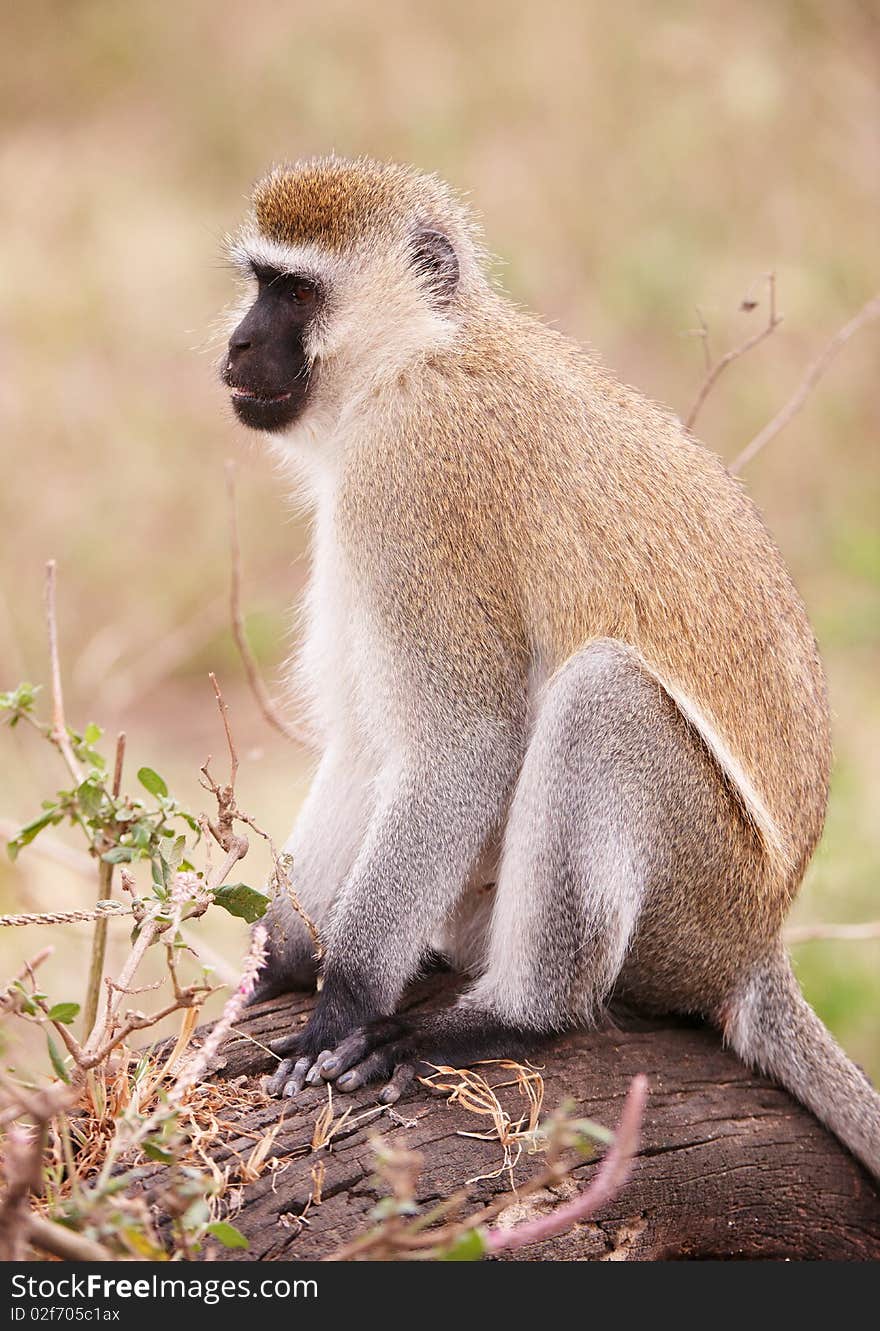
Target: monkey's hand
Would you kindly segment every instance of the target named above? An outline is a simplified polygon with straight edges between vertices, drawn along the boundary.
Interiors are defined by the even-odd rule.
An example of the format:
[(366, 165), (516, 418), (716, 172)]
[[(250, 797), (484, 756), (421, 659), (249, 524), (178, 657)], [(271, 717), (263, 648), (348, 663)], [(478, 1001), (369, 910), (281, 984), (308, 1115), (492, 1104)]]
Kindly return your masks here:
[(438, 1066), (462, 1066), (487, 1058), (524, 1056), (538, 1037), (503, 1023), (495, 1015), (468, 1007), (455, 1007), (435, 1014), (383, 1017), (357, 1028), (333, 1048), (315, 1055), (297, 1050), (296, 1036), (273, 1047), (278, 1054), (293, 1047), (300, 1055), (285, 1058), (268, 1084), (268, 1093), (277, 1097), (292, 1097), (306, 1086), (332, 1080), (341, 1091), (353, 1091), (368, 1083), (382, 1080), (386, 1082), (378, 1097), (383, 1104), (395, 1103), (415, 1078), (429, 1075)]

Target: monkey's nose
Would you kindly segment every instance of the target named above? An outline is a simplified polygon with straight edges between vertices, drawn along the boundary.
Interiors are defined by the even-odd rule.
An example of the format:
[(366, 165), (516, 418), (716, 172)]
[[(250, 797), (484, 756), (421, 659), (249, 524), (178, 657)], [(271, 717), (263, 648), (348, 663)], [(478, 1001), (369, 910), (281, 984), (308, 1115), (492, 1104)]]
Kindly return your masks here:
[(247, 350), (251, 347), (251, 340), (247, 336), (243, 336), (235, 332), (230, 339), (229, 344), (230, 355)]

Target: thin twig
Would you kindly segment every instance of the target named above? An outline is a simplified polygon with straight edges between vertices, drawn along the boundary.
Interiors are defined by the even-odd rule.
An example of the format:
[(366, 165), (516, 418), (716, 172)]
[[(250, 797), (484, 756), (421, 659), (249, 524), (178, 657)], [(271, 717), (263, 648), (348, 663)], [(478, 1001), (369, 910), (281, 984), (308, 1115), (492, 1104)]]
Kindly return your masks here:
[[(89, 1058), (101, 1047), (106, 1033), (110, 1028), (123, 996), (124, 991), (129, 988), (140, 963), (148, 948), (162, 927), (156, 919), (147, 916), (143, 921), (134, 943), (117, 980), (112, 987), (108, 985), (103, 1011), (97, 1020), (84, 1046), (84, 1054)], [(122, 991), (114, 997), (117, 990)]]
[(227, 459), (226, 470), (231, 561), (230, 612), (233, 636), (243, 664), (248, 683), (260, 711), (267, 723), (290, 741), (309, 746), (308, 738), (302, 730), (283, 717), (268, 693), (247, 638), (241, 607), (241, 556), (238, 529), (235, 481), (235, 462)]
[[(231, 845), (235, 836), (234, 822), (243, 822), (267, 842), (273, 862), (273, 882), (277, 891), (285, 890), (292, 907), (301, 918), (308, 930), (314, 946), (316, 959), (320, 961), (324, 950), (315, 924), (300, 902), (288, 873), (271, 837), (253, 818), (238, 807), (235, 797), (235, 785), (238, 769), (238, 759), (225, 700), (215, 675), (209, 673), (224, 726), (231, 767), (230, 783), (222, 788), (210, 774), (210, 756), (202, 768), (203, 786), (213, 794), (217, 802), (218, 812), (216, 823), (206, 818), (207, 827), (215, 839), (225, 850)], [(242, 855), (247, 848), (247, 839), (239, 838), (243, 847)]]
[(228, 708), (217, 680), (216, 676), (213, 672), (209, 672), (209, 678), (212, 684), (223, 724), (230, 758), (230, 777), (229, 786), (234, 791), (238, 771), (239, 761), (230, 726)]
[(101, 1244), (85, 1236), (76, 1233), (65, 1226), (57, 1224), (39, 1215), (31, 1213), (26, 1218), (26, 1229), (27, 1237), (34, 1246), (63, 1260), (86, 1262), (111, 1262), (115, 1260), (112, 1252)]
[[(90, 1033), (97, 1017), (106, 953), (108, 926), (106, 918), (98, 917), (93, 937), (83, 1025), (86, 1036)], [(104, 901), (112, 898), (112, 885), (114, 865), (101, 858), (99, 862), (98, 883), (98, 901)], [(112, 792), (114, 800), (119, 799), (126, 742), (125, 732), (121, 732), (117, 737)], [(101, 845), (104, 851), (110, 848), (111, 842), (105, 838)]]
[(838, 330), (811, 364), (797, 388), (788, 401), (776, 415), (751, 441), (730, 464), (729, 469), (734, 475), (756, 457), (772, 439), (784, 429), (802, 408), (813, 389), (839, 351), (866, 324), (880, 317), (880, 292), (865, 304), (842, 328)]
[(236, 817), (248, 826), (267, 843), (273, 863), (272, 886), (277, 893), (284, 892), (292, 907), (302, 920), (312, 940), (315, 960), (319, 961), (323, 958), (325, 950), (315, 923), (302, 904), (293, 886), (292, 873), (292, 857), (288, 854), (279, 854), (272, 837), (250, 816), (237, 808)]
[(71, 745), (65, 717), (58, 645), (56, 605), (56, 560), (49, 560), (46, 566), (45, 600), (52, 687), (52, 722), (49, 737), (61, 754), (76, 785), (82, 784), (83, 774)]
[(707, 369), (693, 404), (684, 422), (686, 429), (691, 430), (708, 396), (724, 371), (735, 361), (745, 355), (774, 332), (782, 320), (782, 316), (777, 313), (775, 273), (767, 273), (769, 310), (767, 324), (760, 330), (748, 338), (738, 346), (728, 351), (716, 362), (712, 363), (708, 340), (708, 327), (698, 309), (701, 326), (698, 335), (702, 338), (707, 362)]

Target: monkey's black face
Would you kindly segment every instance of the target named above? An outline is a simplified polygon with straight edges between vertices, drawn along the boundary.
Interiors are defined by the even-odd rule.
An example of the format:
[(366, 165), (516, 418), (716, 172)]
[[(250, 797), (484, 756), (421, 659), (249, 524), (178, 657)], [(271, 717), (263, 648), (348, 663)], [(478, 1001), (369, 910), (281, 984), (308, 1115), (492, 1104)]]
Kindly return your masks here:
[(251, 428), (268, 431), (282, 430), (294, 423), (304, 410), (308, 397), (312, 368), (303, 346), (304, 333), (320, 304), (320, 291), (311, 279), (256, 265), (254, 270), (258, 283), (257, 299), (230, 338), (227, 362), (220, 376), (230, 389), (233, 406), (240, 420)]

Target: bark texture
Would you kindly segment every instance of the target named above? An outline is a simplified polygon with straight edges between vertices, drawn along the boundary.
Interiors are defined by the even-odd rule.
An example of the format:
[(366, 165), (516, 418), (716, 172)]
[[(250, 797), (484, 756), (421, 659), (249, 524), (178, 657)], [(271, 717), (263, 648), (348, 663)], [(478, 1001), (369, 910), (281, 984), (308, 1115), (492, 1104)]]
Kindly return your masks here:
[[(603, 1212), (564, 1236), (514, 1254), (507, 1260), (880, 1259), (880, 1190), (843, 1147), (785, 1092), (743, 1066), (713, 1031), (670, 1020), (622, 1019), (604, 1029), (557, 1038), (532, 1059), (546, 1079), (545, 1113), (567, 1099), (576, 1102), (577, 1113), (613, 1128), (632, 1075), (644, 1071), (651, 1083), (641, 1150), (628, 1185)], [(371, 1138), (378, 1134), (424, 1156), (420, 1201), (442, 1200), (468, 1180), (497, 1170), (502, 1160), (499, 1144), (458, 1134), (485, 1130), (487, 1121), (418, 1088), (396, 1106), (351, 1123), (376, 1103), (375, 1088), (332, 1097), (335, 1118), (351, 1107), (351, 1117), (317, 1153), (311, 1147), (316, 1118), (327, 1102), (327, 1090), (309, 1089), (293, 1102), (269, 1100), (240, 1114), (241, 1138), (217, 1151), (217, 1163), (249, 1155), (256, 1141), (282, 1116), (284, 1121), (269, 1151), (282, 1165), (244, 1188), (242, 1210), (233, 1220), (251, 1241), (247, 1252), (224, 1250), (222, 1260), (312, 1260), (326, 1256), (369, 1225), (369, 1213), (381, 1196), (374, 1178)], [(291, 995), (251, 1009), (225, 1050), (219, 1078), (259, 1080), (272, 1062), (253, 1040), (265, 1045), (306, 1019), (312, 998)], [(554, 1194), (519, 1203), (513, 1193), (502, 1222), (526, 1218), (570, 1195), (590, 1179), (597, 1165), (589, 1162)], [(474, 1183), (469, 1190), (475, 1209), (511, 1187), (507, 1173)], [(314, 1166), (321, 1159), (325, 1165), (321, 1203), (308, 1209), (307, 1224), (297, 1220), (312, 1191)], [(425, 984), (415, 1001), (432, 1005), (450, 993), (448, 980)], [(541, 1166), (541, 1156), (522, 1155), (514, 1176), (522, 1181)]]

